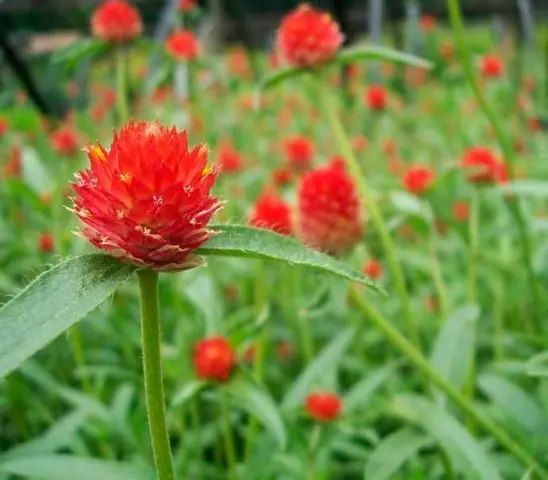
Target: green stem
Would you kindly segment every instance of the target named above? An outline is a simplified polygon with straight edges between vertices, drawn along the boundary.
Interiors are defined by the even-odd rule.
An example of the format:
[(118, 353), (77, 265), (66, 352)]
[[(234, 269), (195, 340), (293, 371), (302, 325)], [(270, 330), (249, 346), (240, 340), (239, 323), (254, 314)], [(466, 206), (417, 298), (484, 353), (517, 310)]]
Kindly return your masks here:
[(503, 446), (524, 464), (528, 468), (533, 468), (536, 472), (539, 479), (548, 480), (548, 471), (541, 466), (532, 456), (517, 443), (502, 429), (487, 416), (483, 415), (476, 410), (474, 403), (460, 393), (445, 379), (436, 370), (414, 345), (392, 325), (392, 323), (378, 312), (353, 288), (351, 292), (351, 299), (364, 316), (374, 323), (392, 345), (404, 355), (416, 369), (423, 376), (436, 386), (466, 414), (473, 418), (475, 422), (486, 430)]
[[(69, 331), (69, 337), (73, 359), (75, 365), (78, 369), (82, 370), (86, 363), (81, 332), (77, 325), (73, 325)], [(91, 396), (93, 395), (92, 388), (88, 378), (85, 374), (81, 380), (83, 389), (85, 393)]]
[(317, 454), (318, 448), (320, 442), (321, 430), (321, 426), (318, 424), (316, 424), (312, 432), (309, 443), (308, 462), (308, 467), (307, 476), (308, 480), (317, 480), (316, 469)]
[[(458, 0), (448, 0), (448, 6), (456, 44), (467, 80), (471, 87), (481, 109), (487, 118), (494, 131), (495, 135), (503, 153), (503, 159), (508, 170), (509, 179), (514, 179), (514, 167), (515, 159), (513, 146), (504, 133), (497, 117), (488, 104), (474, 73), (474, 69), (466, 41), (466, 33)], [(522, 254), (527, 272), (527, 277), (531, 294), (531, 305), (532, 314), (536, 329), (540, 331), (539, 319), (537, 312), (540, 296), (532, 265), (532, 243), (527, 231), (526, 224), (521, 211), (519, 201), (516, 197), (505, 201), (518, 227), (521, 245), (523, 250)]]
[(468, 237), (469, 241), (468, 250), (469, 255), (468, 262), (467, 285), (467, 299), (470, 304), (476, 303), (476, 290), (477, 262), (479, 242), (479, 199), (478, 192), (474, 189), (471, 199), (468, 227)]
[(292, 276), (293, 284), (293, 292), (294, 306), (293, 313), (299, 334), (301, 343), (301, 352), (304, 366), (310, 364), (314, 357), (314, 344), (310, 328), (309, 321), (306, 316), (306, 312), (299, 309), (299, 302), (302, 296), (302, 270), (298, 267), (291, 267), (295, 269)]
[(494, 357), (495, 361), (500, 362), (504, 360), (504, 349), (503, 345), (504, 327), (503, 307), (504, 291), (502, 283), (497, 281), (493, 288), (494, 300), (493, 320), (494, 324)]
[(440, 305), (441, 314), (440, 318), (443, 322), (448, 316), (449, 308), (446, 290), (441, 268), (439, 262), (436, 251), (435, 242), (435, 232), (433, 228), (430, 231), (428, 239), (430, 254), (430, 260), (432, 275)]
[(158, 287), (158, 273), (151, 270), (143, 270), (138, 272), (141, 300), (141, 326), (144, 380), (147, 412), (153, 454), (158, 480), (175, 480), (166, 421), (160, 349), (161, 343), (161, 330), (159, 314)]
[(121, 123), (125, 123), (128, 119), (129, 116), (128, 111), (127, 86), (126, 69), (126, 58), (124, 46), (119, 46), (116, 51), (116, 83), (117, 87), (116, 96), (119, 119)]
[(354, 178), (363, 203), (370, 213), (374, 225), (380, 237), (388, 262), (389, 267), (399, 295), (410, 338), (420, 349), (420, 339), (417, 325), (412, 313), (409, 297), (406, 287), (403, 273), (396, 256), (394, 245), (377, 203), (369, 193), (369, 189), (353, 150), (351, 143), (338, 115), (336, 107), (329, 93), (329, 89), (324, 89), (322, 83), (312, 80), (317, 92), (317, 98), (329, 123), (332, 132), (347, 163), (351, 174)]
[(222, 403), (222, 413), (224, 429), (225, 454), (229, 472), (229, 479), (234, 480), (237, 478), (236, 473), (236, 459), (234, 443), (233, 439), (229, 405), (227, 396), (223, 392), (221, 401)]

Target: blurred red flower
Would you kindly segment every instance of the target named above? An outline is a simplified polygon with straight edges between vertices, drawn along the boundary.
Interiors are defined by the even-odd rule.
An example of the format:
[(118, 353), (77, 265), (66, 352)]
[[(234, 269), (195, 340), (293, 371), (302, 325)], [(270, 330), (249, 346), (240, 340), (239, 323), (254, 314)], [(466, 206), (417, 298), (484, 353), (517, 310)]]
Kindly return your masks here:
[(370, 259), (365, 262), (363, 269), (363, 273), (370, 278), (374, 280), (380, 278), (383, 272), (381, 263), (374, 259)]
[(277, 49), (289, 65), (297, 67), (313, 67), (331, 60), (335, 55), (341, 46), (344, 38), (337, 24), (328, 13), (317, 9), (305, 3), (299, 6), (283, 18), (277, 33), (276, 41)]
[(292, 357), (294, 353), (294, 349), (292, 344), (288, 341), (283, 341), (276, 345), (276, 350), (275, 348), (276, 353), (280, 359), (286, 359)]
[(78, 152), (80, 145), (80, 138), (76, 131), (68, 125), (64, 125), (50, 135), (50, 144), (57, 154), (69, 157), (73, 156)]
[(0, 117), (0, 137), (4, 135), (7, 132), (8, 128), (8, 123), (6, 119), (2, 117)]
[(407, 170), (403, 176), (403, 184), (408, 192), (419, 195), (426, 192), (435, 178), (435, 172), (428, 167), (418, 165), (416, 166), (412, 166)]
[(229, 343), (228, 340), (220, 336), (212, 336), (197, 343), (194, 353), (193, 360), (195, 370), (198, 377), (205, 380), (213, 380), (223, 382), (227, 381), (236, 363), (236, 355)]
[(231, 143), (227, 141), (223, 141), (220, 145), (217, 155), (217, 163), (222, 173), (236, 173), (242, 171), (244, 167), (243, 159), (240, 153), (233, 147)]
[(133, 7), (125, 0), (106, 0), (103, 4), (96, 9), (92, 16), (91, 23), (91, 28), (94, 36), (98, 37), (111, 43), (125, 43), (132, 40), (141, 34), (142, 28), (142, 22), (138, 10)]
[(39, 250), (44, 253), (50, 253), (53, 251), (54, 245), (54, 240), (53, 236), (49, 233), (45, 232), (47, 233), (43, 233), (39, 236), (38, 243)]
[(353, 138), (352, 143), (352, 145), (354, 149), (357, 153), (361, 153), (364, 152), (368, 145), (368, 141), (366, 137), (363, 135), (357, 135)]
[(294, 136), (285, 140), (284, 145), (285, 155), (290, 166), (297, 170), (304, 170), (310, 167), (315, 153), (315, 148), (313, 142), (308, 138), (304, 136)]
[(481, 72), (484, 77), (488, 77), (495, 78), (502, 76), (504, 69), (502, 62), (497, 56), (493, 55), (487, 55), (482, 59), (481, 66)]
[(460, 222), (464, 222), (468, 220), (469, 214), (469, 206), (467, 202), (463, 201), (459, 201), (454, 204), (452, 210), (453, 218), (458, 221)]
[(273, 190), (267, 190), (259, 197), (254, 206), (249, 219), (249, 224), (256, 227), (268, 229), (283, 235), (290, 235), (292, 232), (292, 214), (290, 206)]
[(272, 173), (273, 178), (274, 182), (277, 186), (284, 186), (290, 184), (293, 179), (293, 174), (291, 169), (287, 167), (282, 167), (275, 169)]
[(328, 166), (313, 170), (303, 176), (299, 185), (297, 201), (298, 209), (296, 231), (302, 241), (312, 247), (333, 254), (342, 254), (348, 251), (361, 239), (363, 232), (363, 226), (360, 203), (353, 180), (343, 169)]
[(187, 12), (193, 10), (196, 6), (196, 0), (179, 0), (179, 9), (183, 11), (183, 12)]
[(428, 33), (432, 31), (436, 28), (437, 24), (437, 21), (435, 17), (431, 15), (426, 14), (421, 16), (420, 21), (421, 28), (424, 32)]
[(328, 392), (315, 392), (310, 394), (306, 398), (305, 407), (309, 416), (318, 421), (323, 422), (327, 422), (335, 420), (339, 417), (342, 409), (342, 400), (336, 394)]
[(469, 148), (461, 159), (460, 166), (464, 169), (470, 172), (468, 176), (469, 181), (475, 183), (505, 183), (508, 179), (506, 167), (496, 156), (492, 150), (486, 147), (477, 146)]
[(182, 61), (187, 61), (195, 59), (198, 55), (199, 51), (199, 46), (198, 41), (193, 32), (186, 30), (180, 30), (172, 33), (168, 38), (166, 42), (166, 50), (175, 60)]
[(8, 157), (7, 161), (3, 167), (3, 172), (5, 176), (9, 178), (13, 177), (17, 178), (21, 176), (22, 162), (22, 152), (20, 146), (14, 144), (11, 148)]
[(90, 169), (77, 173), (73, 188), (76, 193), (73, 209), (83, 225), (80, 234), (95, 246), (115, 256), (155, 270), (181, 270), (191, 268), (202, 263), (201, 259), (193, 256), (193, 251), (209, 239), (213, 233), (207, 226), (211, 218), (221, 207), (221, 202), (210, 194), (217, 175), (207, 164), (208, 149), (204, 144), (189, 149), (186, 132), (179, 132), (174, 128), (168, 128), (157, 122), (129, 122), (117, 133), (108, 152), (100, 145), (88, 146), (86, 151), (90, 161)]
[(439, 53), (440, 55), (446, 62), (452, 59), (454, 55), (454, 46), (451, 40), (447, 39), (444, 39), (440, 44), (439, 49)]
[(379, 85), (371, 85), (366, 89), (364, 97), (364, 101), (366, 106), (370, 109), (376, 111), (380, 111), (384, 110), (387, 106), (388, 100), (388, 94), (386, 90), (383, 86)]

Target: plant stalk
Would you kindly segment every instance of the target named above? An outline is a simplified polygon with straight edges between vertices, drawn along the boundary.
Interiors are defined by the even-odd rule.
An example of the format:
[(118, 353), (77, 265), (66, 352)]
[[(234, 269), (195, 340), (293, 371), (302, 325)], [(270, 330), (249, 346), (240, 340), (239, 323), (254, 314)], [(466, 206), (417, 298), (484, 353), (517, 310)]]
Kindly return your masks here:
[(126, 52), (123, 46), (121, 46), (116, 49), (116, 95), (118, 114), (120, 123), (124, 123), (128, 120), (129, 116), (127, 92), (126, 58)]

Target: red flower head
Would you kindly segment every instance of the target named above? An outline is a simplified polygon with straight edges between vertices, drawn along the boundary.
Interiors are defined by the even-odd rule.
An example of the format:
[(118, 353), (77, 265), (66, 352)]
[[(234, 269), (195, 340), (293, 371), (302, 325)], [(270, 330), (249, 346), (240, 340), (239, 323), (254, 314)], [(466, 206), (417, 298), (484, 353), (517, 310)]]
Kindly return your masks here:
[(383, 272), (382, 270), (382, 266), (380, 262), (374, 259), (370, 259), (363, 265), (363, 273), (370, 278), (374, 280), (380, 278)]
[(305, 170), (311, 166), (313, 157), (315, 153), (315, 149), (314, 145), (310, 139), (304, 136), (295, 136), (287, 139), (284, 143), (284, 148), (286, 157), (290, 166), (298, 170)]
[(53, 132), (50, 136), (50, 142), (53, 149), (60, 155), (69, 157), (74, 155), (78, 152), (80, 145), (80, 140), (78, 134), (70, 126), (66, 125)]
[(220, 336), (212, 336), (201, 341), (196, 345), (193, 360), (195, 370), (198, 377), (205, 380), (213, 380), (221, 382), (227, 381), (236, 363), (236, 355), (229, 343), (226, 339)]
[(193, 10), (196, 6), (196, 0), (179, 0), (179, 9), (184, 12), (187, 12)]
[(298, 236), (307, 244), (314, 248), (333, 254), (342, 254), (348, 251), (361, 239), (363, 231), (363, 223), (361, 217), (360, 204), (353, 181), (343, 169), (328, 166), (316, 169), (304, 175), (301, 179), (298, 191), (298, 213), (297, 224)]
[(277, 49), (289, 65), (297, 67), (312, 67), (325, 63), (333, 58), (341, 46), (344, 38), (338, 25), (329, 14), (313, 7), (306, 3), (301, 5), (284, 17), (278, 30), (276, 39)]
[(459, 201), (454, 204), (452, 210), (453, 215), (454, 219), (460, 222), (464, 222), (468, 220), (469, 214), (469, 206), (467, 202), (463, 201)]
[(289, 205), (273, 191), (267, 191), (261, 195), (255, 204), (249, 219), (249, 224), (253, 226), (272, 230), (283, 235), (290, 235), (292, 232), (292, 218), (291, 209)]
[(494, 78), (501, 77), (504, 71), (504, 67), (501, 61), (497, 56), (492, 55), (488, 55), (483, 57), (481, 65), (481, 72), (484, 77), (489, 77)]
[(352, 141), (352, 145), (354, 149), (357, 153), (361, 153), (364, 152), (367, 147), (368, 143), (368, 141), (366, 137), (362, 135), (358, 135), (354, 137)]
[(9, 153), (7, 162), (3, 165), (3, 172), (5, 176), (9, 178), (13, 177), (17, 178), (21, 176), (22, 164), (22, 152), (20, 146), (13, 144)]
[(420, 195), (426, 192), (435, 178), (435, 173), (430, 168), (423, 166), (411, 166), (406, 172), (403, 177), (403, 183), (406, 189), (411, 193)]
[(448, 39), (444, 39), (440, 44), (439, 51), (440, 55), (446, 62), (452, 59), (454, 55), (454, 47), (452, 41)]
[(287, 359), (293, 356), (294, 353), (294, 349), (292, 344), (288, 341), (283, 341), (278, 344), (275, 349), (276, 353), (280, 359)]
[(321, 422), (327, 422), (332, 421), (338, 418), (342, 409), (342, 400), (335, 394), (327, 392), (314, 392), (316, 393), (309, 394), (306, 399), (306, 410), (310, 417)]
[(215, 173), (207, 164), (208, 147), (201, 144), (189, 150), (186, 132), (179, 132), (174, 128), (168, 128), (157, 122), (129, 122), (114, 137), (113, 143), (108, 151), (100, 145), (86, 147), (91, 167), (76, 174), (74, 210), (84, 226), (80, 233), (95, 246), (123, 259), (157, 270), (183, 270), (201, 263), (192, 253), (210, 238), (213, 232), (206, 227), (211, 218), (221, 207), (220, 201), (209, 193), (216, 179)]
[(383, 141), (382, 148), (383, 151), (386, 155), (391, 156), (395, 154), (397, 150), (397, 146), (396, 142), (392, 139), (387, 139)]
[(421, 27), (423, 31), (427, 33), (432, 31), (436, 28), (437, 22), (435, 17), (434, 16), (425, 14), (421, 17), (420, 22)]
[(141, 34), (142, 28), (142, 22), (139, 12), (125, 0), (106, 0), (101, 6), (97, 8), (93, 14), (91, 22), (91, 26), (94, 36), (98, 37), (111, 43), (125, 43), (132, 40)]
[(345, 157), (339, 154), (336, 154), (331, 157), (329, 161), (329, 165), (333, 168), (345, 169), (346, 167), (346, 162)]
[(367, 88), (365, 93), (364, 100), (367, 107), (372, 110), (378, 111), (382, 111), (387, 107), (388, 99), (388, 95), (386, 90), (383, 86), (377, 85), (372, 85)]
[(244, 78), (248, 78), (251, 73), (251, 68), (249, 58), (245, 50), (241, 47), (232, 48), (227, 58), (228, 62), (228, 69), (231, 74), (236, 77)]
[(282, 167), (275, 169), (272, 173), (273, 178), (274, 182), (277, 186), (284, 186), (290, 184), (293, 178), (292, 170), (288, 167)]
[(542, 125), (538, 117), (537, 116), (533, 116), (528, 119), (527, 124), (528, 122), (528, 128), (530, 132), (536, 132), (542, 130)]
[(244, 163), (241, 154), (228, 142), (222, 142), (219, 150), (217, 156), (217, 162), (221, 171), (224, 173), (236, 173), (242, 171), (244, 167)]
[(187, 61), (195, 59), (198, 56), (199, 48), (198, 42), (195, 36), (191, 31), (185, 30), (180, 30), (171, 34), (166, 41), (166, 50), (175, 60), (182, 61)]
[(508, 179), (505, 165), (500, 161), (492, 151), (488, 148), (479, 146), (481, 147), (472, 147), (467, 150), (461, 160), (460, 164), (462, 168), (471, 171), (468, 176), (469, 181), (476, 183), (505, 183)]
[(4, 135), (7, 131), (8, 127), (8, 123), (6, 119), (2, 117), (0, 117), (0, 137)]
[(42, 233), (39, 237), (38, 242), (38, 246), (40, 251), (44, 253), (50, 253), (53, 251), (54, 245), (54, 240), (53, 236), (49, 233)]

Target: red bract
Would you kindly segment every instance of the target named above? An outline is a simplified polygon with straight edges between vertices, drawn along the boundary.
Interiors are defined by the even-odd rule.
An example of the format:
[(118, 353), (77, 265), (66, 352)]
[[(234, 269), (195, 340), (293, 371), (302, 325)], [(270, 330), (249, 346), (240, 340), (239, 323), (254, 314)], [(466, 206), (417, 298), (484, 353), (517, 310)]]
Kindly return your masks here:
[(91, 27), (93, 35), (109, 42), (114, 43), (125, 43), (132, 40), (141, 34), (142, 26), (141, 18), (137, 10), (124, 0), (106, 0), (101, 6), (97, 8), (93, 14), (91, 21)]
[(318, 421), (325, 422), (333, 421), (339, 417), (342, 409), (342, 400), (335, 394), (327, 392), (314, 392), (316, 393), (309, 394), (306, 399), (306, 410), (309, 416)]
[(406, 189), (411, 193), (420, 195), (426, 192), (435, 178), (435, 173), (430, 168), (423, 166), (411, 166), (405, 173), (403, 177), (403, 183)]
[(360, 204), (353, 181), (342, 168), (323, 167), (312, 171), (302, 177), (298, 192), (297, 234), (304, 242), (313, 248), (333, 254), (342, 254), (348, 251), (361, 239), (363, 231), (363, 223), (361, 217)]
[(50, 253), (53, 251), (54, 245), (54, 240), (53, 236), (49, 233), (45, 232), (47, 233), (43, 233), (39, 236), (38, 243), (39, 250), (44, 253)]
[(462, 168), (471, 172), (467, 175), (470, 182), (477, 183), (505, 183), (508, 179), (506, 168), (504, 164), (496, 156), (493, 151), (486, 147), (472, 147), (467, 150), (461, 160), (460, 164)]
[(201, 341), (196, 345), (193, 360), (195, 370), (198, 377), (205, 380), (213, 380), (223, 382), (227, 381), (236, 363), (236, 355), (229, 343), (228, 340), (220, 336), (212, 336)]
[(186, 12), (190, 11), (196, 7), (196, 0), (180, 0), (179, 3), (179, 8), (184, 12)]
[(289, 164), (294, 168), (298, 170), (303, 170), (308, 168), (311, 166), (313, 157), (315, 152), (315, 147), (311, 140), (304, 136), (295, 136), (287, 139), (284, 143), (285, 154)]
[(80, 145), (79, 135), (70, 126), (66, 125), (53, 132), (50, 136), (50, 142), (52, 147), (59, 155), (66, 156), (73, 156), (78, 152)]
[(493, 55), (488, 55), (483, 57), (481, 65), (481, 72), (484, 77), (489, 77), (496, 78), (502, 76), (504, 68), (502, 63), (500, 59)]
[(181, 30), (173, 33), (169, 36), (166, 42), (166, 50), (173, 58), (179, 61), (187, 61), (192, 60), (198, 56), (199, 48), (198, 41), (192, 31), (185, 30)]
[(308, 4), (302, 4), (284, 17), (278, 30), (276, 40), (277, 49), (289, 65), (299, 67), (313, 67), (325, 63), (333, 58), (341, 46), (344, 38), (337, 24), (328, 13), (314, 8)]
[(236, 173), (243, 170), (244, 164), (242, 157), (238, 151), (228, 142), (223, 142), (221, 145), (217, 155), (217, 162), (221, 171), (224, 173)]
[(381, 263), (374, 259), (370, 259), (366, 261), (363, 267), (363, 273), (370, 278), (374, 280), (379, 278), (382, 274), (382, 268)]
[(155, 270), (183, 270), (201, 264), (201, 259), (193, 256), (193, 252), (211, 237), (213, 233), (207, 226), (211, 218), (221, 207), (219, 200), (209, 194), (217, 176), (207, 164), (208, 149), (204, 144), (189, 149), (186, 132), (179, 132), (174, 128), (168, 128), (157, 122), (129, 122), (114, 137), (113, 143), (108, 151), (100, 145), (88, 146), (86, 150), (90, 161), (90, 169), (77, 173), (73, 188), (77, 195), (74, 201), (74, 211), (83, 225), (80, 234), (95, 246), (115, 256)]
[(378, 111), (382, 111), (387, 107), (388, 99), (388, 95), (386, 90), (383, 86), (377, 85), (372, 85), (367, 88), (365, 93), (364, 100), (367, 107), (372, 110)]
[(275, 184), (279, 186), (283, 186), (287, 185), (291, 182), (293, 178), (293, 174), (291, 169), (287, 167), (282, 167), (275, 169), (272, 173), (273, 179)]
[(291, 209), (289, 205), (273, 191), (267, 191), (261, 195), (255, 204), (249, 219), (249, 224), (256, 227), (268, 229), (284, 235), (290, 235), (292, 232), (292, 220)]

